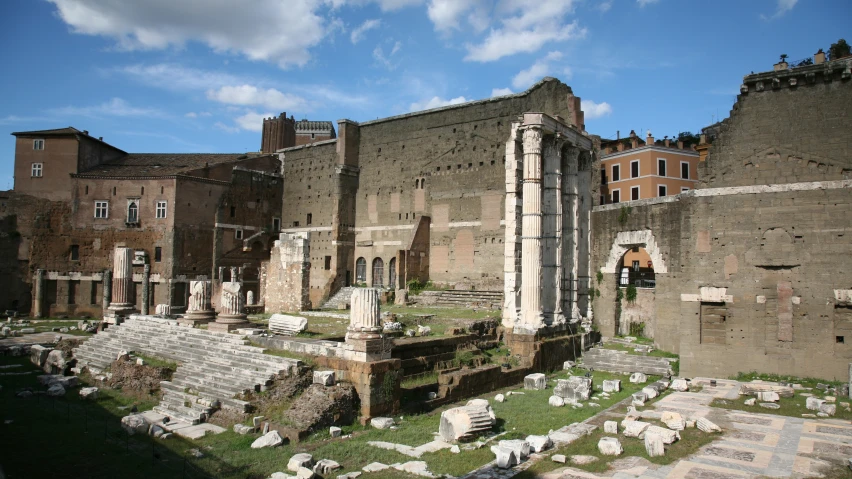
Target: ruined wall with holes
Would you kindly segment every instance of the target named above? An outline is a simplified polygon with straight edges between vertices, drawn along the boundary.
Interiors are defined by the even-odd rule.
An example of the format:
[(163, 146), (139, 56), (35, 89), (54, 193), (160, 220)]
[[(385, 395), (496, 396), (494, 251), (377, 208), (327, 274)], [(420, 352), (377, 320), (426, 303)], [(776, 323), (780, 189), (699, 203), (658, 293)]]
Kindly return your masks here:
[[(527, 91), (520, 94), (356, 124), (348, 123), (337, 140), (284, 150), (282, 171), (285, 178), (284, 204), (282, 214), (284, 232), (311, 232), (311, 298), (315, 304), (329, 292), (328, 282), (336, 275), (348, 274), (355, 283), (355, 260), (363, 257), (367, 265), (364, 283), (389, 288), (391, 277), (391, 261), (411, 244), (421, 217), (429, 217), (428, 251), (417, 251), (418, 262), (428, 261), (428, 267), (416, 266), (434, 282), (463, 289), (502, 290), (503, 281), (505, 170), (504, 153), (512, 122), (522, 112), (543, 112), (568, 119), (573, 116), (571, 88), (555, 79), (546, 79)], [(345, 226), (354, 230), (352, 241), (339, 241), (335, 235), (334, 208), (329, 207), (336, 195), (335, 165), (344, 163), (358, 166), (357, 190), (347, 199), (355, 204), (355, 221)], [(339, 248), (349, 248), (351, 252), (343, 268), (324, 270), (326, 256), (336, 259)], [(345, 143), (355, 127), (358, 133), (355, 145)], [(349, 145), (346, 151), (341, 150), (343, 144)]]
[[(835, 64), (745, 77), (744, 90), (701, 171), (699, 189), (673, 197), (596, 207), (593, 216), (593, 268), (604, 272), (599, 296), (594, 302), (595, 318), (605, 336), (615, 333), (615, 271), (609, 271), (619, 232), (651, 230), (656, 250), (655, 270), (664, 260), (666, 273), (656, 272), (655, 304), (657, 321), (654, 339), (659, 348), (681, 354), (681, 374), (723, 377), (748, 371), (837, 379), (848, 378), (848, 364), (852, 359), (852, 308), (839, 292), (852, 289), (849, 271), (852, 267), (852, 187), (848, 135), (838, 134), (852, 126), (846, 112), (852, 104), (852, 83)], [(773, 78), (782, 82), (773, 89)], [(806, 74), (816, 72), (813, 82)], [(791, 76), (799, 79), (792, 88)]]

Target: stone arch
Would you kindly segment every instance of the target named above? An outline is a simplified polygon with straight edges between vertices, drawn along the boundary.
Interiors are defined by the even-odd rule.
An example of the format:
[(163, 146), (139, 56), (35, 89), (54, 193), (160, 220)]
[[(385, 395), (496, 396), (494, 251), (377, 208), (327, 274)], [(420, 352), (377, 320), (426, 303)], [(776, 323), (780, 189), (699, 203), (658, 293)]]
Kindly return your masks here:
[(638, 246), (644, 248), (650, 256), (653, 263), (655, 274), (663, 274), (667, 273), (667, 265), (657, 244), (654, 236), (651, 230), (637, 230), (618, 233), (612, 245), (607, 261), (601, 269), (602, 273), (609, 273), (616, 274), (619, 262), (628, 249)]

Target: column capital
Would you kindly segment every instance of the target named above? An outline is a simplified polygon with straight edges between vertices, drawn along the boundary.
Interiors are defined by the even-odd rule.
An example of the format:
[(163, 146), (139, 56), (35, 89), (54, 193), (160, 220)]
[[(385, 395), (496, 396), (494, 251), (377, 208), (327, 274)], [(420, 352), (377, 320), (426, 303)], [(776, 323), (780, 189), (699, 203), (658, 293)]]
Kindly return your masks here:
[(523, 128), (523, 144), (525, 153), (540, 154), (542, 146), (542, 128), (538, 125), (533, 125)]

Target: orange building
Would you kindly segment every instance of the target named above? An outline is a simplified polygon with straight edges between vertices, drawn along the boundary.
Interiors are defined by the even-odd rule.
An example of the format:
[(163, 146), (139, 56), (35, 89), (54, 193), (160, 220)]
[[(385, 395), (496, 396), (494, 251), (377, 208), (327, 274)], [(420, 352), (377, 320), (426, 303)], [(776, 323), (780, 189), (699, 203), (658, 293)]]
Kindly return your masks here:
[(679, 194), (694, 188), (697, 181), (697, 166), (699, 162), (699, 154), (691, 147), (686, 147), (679, 141), (674, 143), (669, 140), (657, 142), (649, 135), (643, 143), (631, 130), (631, 136), (622, 140), (608, 141), (602, 142), (601, 160), (601, 193), (600, 204), (618, 203)]

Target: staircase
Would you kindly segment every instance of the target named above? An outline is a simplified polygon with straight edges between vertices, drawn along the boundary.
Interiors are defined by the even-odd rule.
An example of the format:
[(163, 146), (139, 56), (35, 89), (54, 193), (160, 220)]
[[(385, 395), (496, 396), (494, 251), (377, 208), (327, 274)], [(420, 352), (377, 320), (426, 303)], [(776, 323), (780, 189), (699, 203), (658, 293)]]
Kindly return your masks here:
[(321, 309), (339, 309), (343, 305), (349, 304), (353, 290), (356, 288), (349, 285), (349, 287), (343, 287), (323, 304), (322, 303)]
[(650, 375), (661, 375), (672, 374), (672, 369), (670, 363), (678, 359), (636, 355), (623, 351), (613, 350), (596, 347), (589, 350), (584, 353), (582, 367), (589, 369), (612, 372), (625, 373), (641, 372)]
[(445, 290), (441, 291), (423, 291), (419, 294), (421, 301), (424, 305), (430, 304), (438, 306), (450, 307), (467, 308), (478, 307), (478, 308), (501, 309), (503, 300), (503, 291), (456, 290)]
[(250, 410), (250, 403), (235, 398), (245, 392), (265, 389), (275, 378), (295, 374), (303, 364), (298, 360), (262, 354), (265, 349), (248, 345), (243, 336), (197, 329), (178, 325), (177, 321), (134, 315), (120, 325), (110, 327), (91, 338), (74, 350), (78, 368), (88, 367), (91, 372), (106, 370), (121, 351), (141, 353), (177, 362), (178, 366), (171, 381), (161, 381), (162, 400), (153, 410), (174, 419), (193, 424), (201, 423), (218, 407), (233, 409), (245, 412)]

